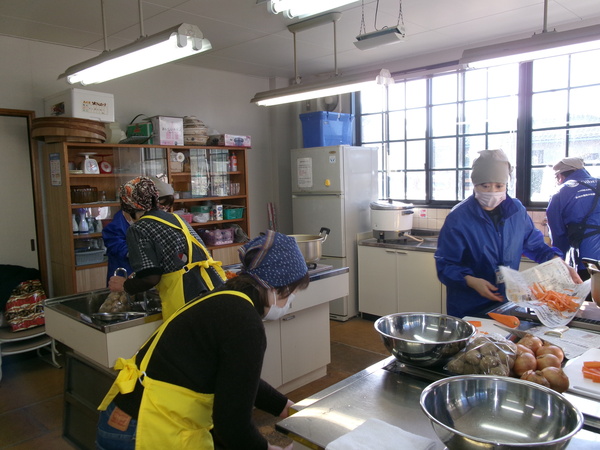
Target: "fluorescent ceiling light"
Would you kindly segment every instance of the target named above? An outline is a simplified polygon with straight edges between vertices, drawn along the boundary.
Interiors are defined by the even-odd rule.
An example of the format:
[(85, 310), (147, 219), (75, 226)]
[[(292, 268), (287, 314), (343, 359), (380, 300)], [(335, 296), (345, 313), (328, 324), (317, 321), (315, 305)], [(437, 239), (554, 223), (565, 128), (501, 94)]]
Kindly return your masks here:
[(284, 13), (288, 18), (301, 17), (306, 17), (352, 3), (356, 2), (358, 0), (269, 0), (269, 9), (273, 14)]
[(346, 93), (359, 91), (367, 87), (378, 84), (383, 85), (393, 84), (394, 81), (388, 70), (382, 70), (348, 76), (343, 76), (333, 77), (325, 81), (302, 84), (295, 84), (288, 87), (257, 93), (251, 101), (261, 106), (270, 106), (301, 101)]
[(465, 50), (459, 62), (471, 68), (479, 68), (520, 62), (572, 53), (600, 48), (600, 24), (561, 32), (547, 31), (539, 34), (535, 34), (529, 38)]
[(392, 27), (360, 35), (355, 38), (358, 40), (353, 43), (359, 50), (366, 50), (403, 41), (405, 37), (405, 33), (403, 28), (396, 27)]
[(140, 38), (132, 43), (111, 51), (105, 51), (96, 57), (68, 68), (59, 78), (66, 78), (69, 84), (79, 83), (86, 85), (100, 83), (200, 53), (212, 49), (211, 43), (207, 39), (203, 38), (203, 34), (197, 26), (183, 23), (153, 35)]

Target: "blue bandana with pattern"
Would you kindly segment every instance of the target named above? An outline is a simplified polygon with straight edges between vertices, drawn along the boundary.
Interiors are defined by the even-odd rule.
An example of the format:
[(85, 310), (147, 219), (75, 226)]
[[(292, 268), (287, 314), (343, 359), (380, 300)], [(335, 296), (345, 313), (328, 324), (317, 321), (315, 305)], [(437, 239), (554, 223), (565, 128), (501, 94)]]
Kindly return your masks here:
[(294, 238), (268, 229), (266, 235), (255, 238), (239, 249), (239, 256), (242, 263), (242, 269), (240, 273), (247, 273), (263, 286), (268, 289), (286, 286), (299, 280), (304, 277), (308, 270), (305, 260)]

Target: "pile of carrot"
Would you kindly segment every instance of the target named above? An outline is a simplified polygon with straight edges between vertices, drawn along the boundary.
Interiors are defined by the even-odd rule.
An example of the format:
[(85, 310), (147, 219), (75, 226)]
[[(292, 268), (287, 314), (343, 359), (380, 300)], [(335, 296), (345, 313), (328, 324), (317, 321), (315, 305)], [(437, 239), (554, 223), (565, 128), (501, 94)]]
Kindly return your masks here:
[(575, 300), (577, 297), (551, 290), (546, 289), (538, 283), (534, 283), (531, 290), (536, 300), (559, 312), (576, 312), (580, 305)]
[(591, 380), (596, 383), (600, 383), (600, 361), (584, 361), (582, 368), (583, 377)]

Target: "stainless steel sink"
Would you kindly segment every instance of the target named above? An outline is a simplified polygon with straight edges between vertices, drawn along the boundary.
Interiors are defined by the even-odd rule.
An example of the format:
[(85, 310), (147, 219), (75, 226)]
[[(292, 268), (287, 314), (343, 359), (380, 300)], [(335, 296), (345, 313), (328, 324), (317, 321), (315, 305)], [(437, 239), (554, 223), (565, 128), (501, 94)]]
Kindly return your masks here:
[(111, 321), (104, 319), (96, 319), (93, 315), (98, 312), (100, 307), (110, 292), (109, 288), (93, 291), (48, 299), (44, 302), (45, 307), (102, 331), (106, 333), (135, 326), (157, 320), (162, 319), (160, 297), (156, 291), (152, 290), (138, 294), (132, 297), (132, 302), (129, 311), (143, 314), (133, 314), (128, 318)]

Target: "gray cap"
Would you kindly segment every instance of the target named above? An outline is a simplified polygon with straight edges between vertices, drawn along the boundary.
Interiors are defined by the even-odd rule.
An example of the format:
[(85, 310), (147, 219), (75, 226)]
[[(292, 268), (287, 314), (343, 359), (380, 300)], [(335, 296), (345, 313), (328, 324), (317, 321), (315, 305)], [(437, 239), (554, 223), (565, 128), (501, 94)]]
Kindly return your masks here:
[(153, 181), (158, 191), (159, 198), (165, 196), (174, 194), (174, 190), (172, 186), (169, 184), (164, 182), (158, 178), (154, 176), (150, 176), (152, 177), (148, 177)]
[(472, 168), (471, 177), (472, 183), (475, 185), (486, 183), (508, 183), (512, 167), (505, 153), (500, 149), (493, 150), (483, 150), (478, 152), (480, 156), (474, 160)]
[(552, 167), (555, 172), (555, 175), (570, 171), (582, 169), (584, 168), (584, 160), (579, 157), (568, 157), (563, 159)]

